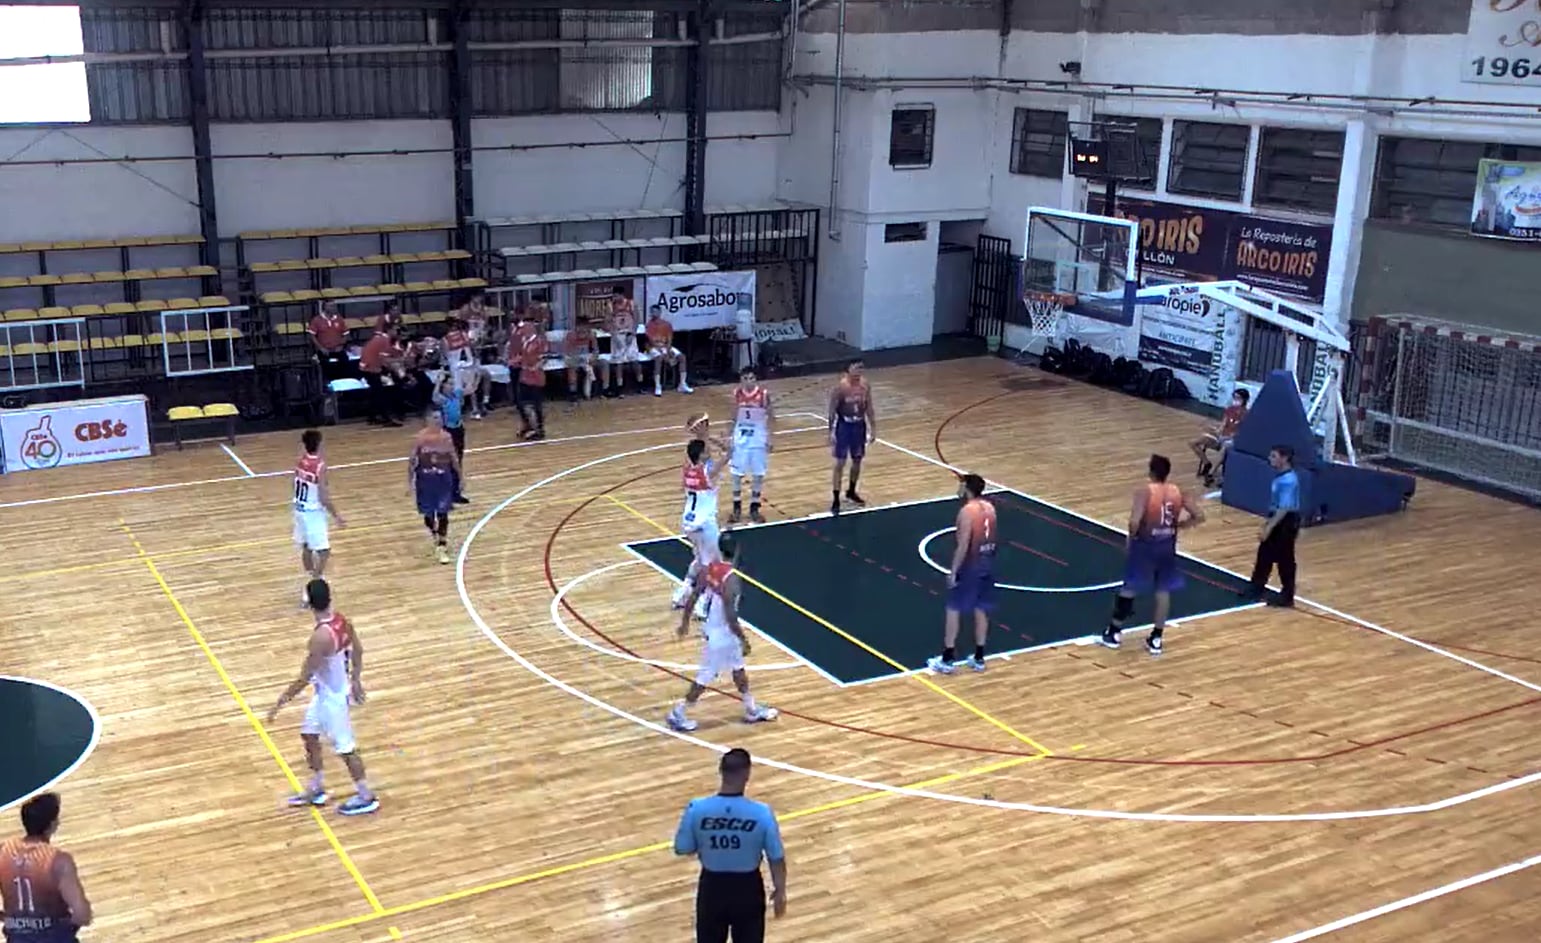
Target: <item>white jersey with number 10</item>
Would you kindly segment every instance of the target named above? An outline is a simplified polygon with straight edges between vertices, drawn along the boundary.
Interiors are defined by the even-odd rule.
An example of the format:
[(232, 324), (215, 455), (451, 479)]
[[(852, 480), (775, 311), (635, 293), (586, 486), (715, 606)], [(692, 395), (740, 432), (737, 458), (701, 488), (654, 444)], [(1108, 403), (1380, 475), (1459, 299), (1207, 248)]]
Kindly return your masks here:
[(321, 500), (321, 482), (325, 469), (325, 463), (319, 456), (306, 454), (297, 463), (294, 475), (294, 510), (299, 511), (323, 511)]

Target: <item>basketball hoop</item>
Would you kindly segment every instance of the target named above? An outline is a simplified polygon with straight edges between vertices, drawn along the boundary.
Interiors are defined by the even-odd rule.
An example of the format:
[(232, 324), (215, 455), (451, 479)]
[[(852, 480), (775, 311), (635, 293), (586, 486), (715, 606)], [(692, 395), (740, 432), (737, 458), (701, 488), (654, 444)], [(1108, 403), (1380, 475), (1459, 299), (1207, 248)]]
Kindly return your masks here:
[(1055, 339), (1060, 321), (1065, 309), (1076, 304), (1077, 298), (1076, 294), (1064, 292), (1032, 290), (1023, 291), (1023, 302), (1030, 320), (1030, 333), (1032, 337), (1050, 340)]

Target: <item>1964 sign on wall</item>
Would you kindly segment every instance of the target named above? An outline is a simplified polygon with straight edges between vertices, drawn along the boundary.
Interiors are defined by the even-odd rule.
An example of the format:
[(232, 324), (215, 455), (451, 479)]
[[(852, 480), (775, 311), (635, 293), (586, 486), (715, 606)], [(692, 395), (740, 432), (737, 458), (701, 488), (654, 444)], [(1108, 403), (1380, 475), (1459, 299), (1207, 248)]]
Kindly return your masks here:
[(1541, 0), (1473, 0), (1467, 35), (1463, 80), (1467, 82), (1514, 85), (1533, 84), (1541, 88)]

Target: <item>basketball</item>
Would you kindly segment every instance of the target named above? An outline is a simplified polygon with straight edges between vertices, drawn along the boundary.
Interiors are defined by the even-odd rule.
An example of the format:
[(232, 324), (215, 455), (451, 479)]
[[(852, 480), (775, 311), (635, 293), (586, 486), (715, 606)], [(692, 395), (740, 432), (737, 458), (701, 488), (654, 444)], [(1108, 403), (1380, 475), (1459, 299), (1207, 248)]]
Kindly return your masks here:
[(685, 427), (687, 432), (698, 437), (704, 437), (708, 428), (709, 420), (709, 414), (704, 413), (694, 414), (688, 418)]

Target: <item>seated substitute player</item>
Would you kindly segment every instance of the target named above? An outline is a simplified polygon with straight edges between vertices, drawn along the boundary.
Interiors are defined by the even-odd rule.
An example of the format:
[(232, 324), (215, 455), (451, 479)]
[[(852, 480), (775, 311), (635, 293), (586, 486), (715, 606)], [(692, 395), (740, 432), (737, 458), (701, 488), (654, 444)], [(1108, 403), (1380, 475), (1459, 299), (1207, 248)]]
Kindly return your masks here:
[(1148, 467), (1148, 481), (1135, 490), (1128, 527), (1127, 554), (1124, 581), (1116, 597), (1111, 618), (1100, 639), (1100, 644), (1113, 649), (1120, 648), (1122, 627), (1133, 613), (1135, 596), (1150, 592), (1154, 597), (1153, 627), (1146, 639), (1146, 650), (1154, 657), (1163, 652), (1163, 632), (1170, 609), (1170, 595), (1184, 586), (1177, 549), (1177, 532), (1203, 522), (1203, 512), (1178, 486), (1168, 482), (1172, 464), (1166, 456), (1151, 455)]
[(664, 316), (662, 306), (656, 304), (650, 307), (645, 329), (648, 345), (646, 357), (653, 362), (654, 382), (654, 396), (662, 396), (664, 371), (667, 366), (678, 371), (677, 390), (685, 395), (693, 392), (687, 381), (687, 361), (679, 350), (672, 345), (674, 327)]
[(752, 651), (737, 614), (737, 606), (741, 593), (740, 579), (735, 569), (739, 550), (737, 539), (732, 533), (724, 533), (716, 540), (717, 559), (697, 572), (691, 586), (678, 632), (680, 639), (689, 633), (691, 610), (699, 598), (707, 601), (707, 610), (702, 629), (704, 642), (699, 669), (684, 698), (671, 709), (666, 718), (671, 729), (688, 732), (697, 729), (697, 724), (688, 717), (688, 710), (723, 672), (729, 672), (742, 699), (744, 723), (757, 723), (776, 719), (779, 713), (775, 709), (757, 704), (751, 692), (744, 658)]
[(564, 353), (569, 401), (575, 403), (579, 400), (579, 377), (581, 373), (581, 390), (583, 399), (591, 399), (595, 377), (594, 363), (597, 355), (598, 345), (594, 329), (587, 318), (579, 317), (573, 328), (566, 332), (564, 339)]
[[(1248, 389), (1238, 387), (1234, 390), (1230, 405), (1224, 410), (1221, 422), (1190, 443), (1190, 447), (1199, 460), (1197, 476), (1211, 487), (1222, 485), (1224, 464), (1236, 432), (1247, 413), (1250, 397)], [(1218, 451), (1218, 458), (1212, 463), (1208, 456), (1209, 451)]]

